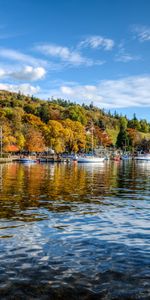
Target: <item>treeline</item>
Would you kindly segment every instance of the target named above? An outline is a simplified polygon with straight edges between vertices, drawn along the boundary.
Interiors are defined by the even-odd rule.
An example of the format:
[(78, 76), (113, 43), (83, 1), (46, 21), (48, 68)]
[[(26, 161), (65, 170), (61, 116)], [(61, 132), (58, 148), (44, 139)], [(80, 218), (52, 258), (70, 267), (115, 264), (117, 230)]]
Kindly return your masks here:
[(144, 149), (149, 148), (150, 124), (145, 120), (138, 120), (134, 114), (132, 120), (128, 120), (126, 116), (121, 116), (116, 113), (112, 114), (96, 107), (92, 103), (89, 105), (84, 104), (80, 105), (72, 102), (61, 99), (48, 99), (48, 101), (41, 100), (32, 96), (25, 96), (20, 93), (14, 93), (6, 91), (0, 91), (0, 126), (2, 127), (3, 135), (3, 151), (6, 152), (27, 150), (31, 152), (35, 151), (39, 152), (43, 151), (47, 148), (53, 148), (58, 154), (65, 151), (72, 152), (85, 151), (89, 152), (91, 149), (91, 130), (94, 134), (94, 147), (104, 146), (105, 147), (116, 146), (123, 149), (125, 147), (131, 150), (137, 147)]

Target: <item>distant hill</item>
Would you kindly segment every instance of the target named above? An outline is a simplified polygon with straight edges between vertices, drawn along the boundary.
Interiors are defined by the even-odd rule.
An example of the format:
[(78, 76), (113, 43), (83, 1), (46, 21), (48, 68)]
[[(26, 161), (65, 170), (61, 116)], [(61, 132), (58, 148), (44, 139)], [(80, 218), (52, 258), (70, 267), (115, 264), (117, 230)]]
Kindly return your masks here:
[[(145, 120), (138, 120), (134, 114), (132, 120), (128, 120), (127, 117), (120, 115), (115, 112), (114, 114), (108, 113), (92, 104), (88, 105), (84, 104), (80, 105), (72, 102), (61, 99), (51, 99), (47, 101), (39, 99), (33, 96), (26, 96), (20, 93), (15, 93), (0, 90), (0, 126), (2, 126), (3, 132), (3, 151), (11, 151), (8, 149), (15, 149), (33, 151), (42, 151), (47, 148), (53, 148), (56, 152), (71, 151), (90, 151), (91, 147), (90, 134), (92, 128), (94, 135), (94, 146), (97, 147), (101, 146), (108, 147), (118, 145), (122, 148), (126, 146), (130, 149), (134, 147), (149, 147), (150, 131), (150, 124)], [(119, 145), (118, 136), (120, 130), (124, 130), (127, 134), (125, 138), (123, 134)], [(11, 145), (16, 146), (10, 148)], [(122, 140), (127, 138), (127, 141)]]

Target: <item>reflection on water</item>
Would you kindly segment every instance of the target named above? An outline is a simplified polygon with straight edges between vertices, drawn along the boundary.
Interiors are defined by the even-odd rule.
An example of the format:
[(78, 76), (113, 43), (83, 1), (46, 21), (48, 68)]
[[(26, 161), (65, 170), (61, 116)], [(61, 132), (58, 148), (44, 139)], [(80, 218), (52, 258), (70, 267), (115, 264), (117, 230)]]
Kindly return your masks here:
[(123, 299), (150, 299), (150, 271), (149, 256), (150, 246), (149, 242), (150, 236), (149, 225), (150, 213), (149, 209), (150, 189), (150, 164), (142, 162), (138, 163), (125, 161), (126, 162), (108, 162), (96, 165), (84, 164), (38, 164), (26, 165), (14, 163), (0, 166), (0, 282), (0, 299)]

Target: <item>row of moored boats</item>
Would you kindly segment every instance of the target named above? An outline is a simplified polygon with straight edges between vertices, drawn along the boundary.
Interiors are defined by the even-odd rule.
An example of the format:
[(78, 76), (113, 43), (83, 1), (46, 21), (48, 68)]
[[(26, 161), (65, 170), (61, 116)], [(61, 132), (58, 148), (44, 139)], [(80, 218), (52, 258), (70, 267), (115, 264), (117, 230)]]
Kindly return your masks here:
[[(104, 160), (108, 160), (110, 158), (103, 156), (104, 157), (100, 157), (92, 155), (76, 155), (78, 156), (74, 156), (61, 160), (62, 159), (53, 160), (49, 160), (45, 158), (37, 158), (39, 159), (34, 158), (27, 156), (29, 157), (23, 157), (18, 159), (19, 162), (25, 163), (44, 162), (52, 162), (71, 161), (76, 161), (79, 163), (100, 163), (104, 161)], [(116, 156), (112, 157), (112, 160), (117, 161), (121, 160), (125, 160), (134, 159), (140, 161), (150, 161), (150, 153), (146, 153), (148, 154), (142, 154), (137, 156), (131, 157), (133, 156), (126, 155)]]

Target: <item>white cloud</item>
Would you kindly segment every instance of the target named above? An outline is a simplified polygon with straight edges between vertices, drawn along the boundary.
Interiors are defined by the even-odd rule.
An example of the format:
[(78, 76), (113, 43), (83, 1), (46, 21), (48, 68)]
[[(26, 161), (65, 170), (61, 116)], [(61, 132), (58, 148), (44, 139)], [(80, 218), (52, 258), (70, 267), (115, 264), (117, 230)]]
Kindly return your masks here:
[(87, 38), (79, 43), (79, 47), (82, 48), (89, 47), (95, 49), (100, 48), (104, 48), (102, 49), (109, 51), (107, 50), (111, 50), (114, 46), (115, 43), (114, 42), (112, 39), (105, 38), (101, 36), (91, 36)]
[(47, 62), (44, 60), (38, 58), (34, 58), (33, 56), (22, 53), (22, 52), (11, 49), (4, 48), (0, 48), (0, 57), (15, 61), (22, 62), (20, 63), (25, 63), (35, 66), (40, 66), (38, 65), (42, 66), (47, 65)]
[(21, 80), (25, 80), (34, 81), (41, 79), (45, 76), (46, 72), (46, 70), (42, 67), (35, 67), (29, 66), (25, 66), (20, 69), (13, 71), (15, 70), (9, 70), (12, 68), (10, 67), (6, 69), (0, 69), (0, 78), (5, 78), (5, 77), (13, 79)]
[(118, 45), (119, 50), (117, 54), (115, 56), (115, 61), (126, 63), (133, 61), (137, 61), (143, 59), (140, 56), (131, 54), (128, 52), (126, 50), (124, 46), (124, 43), (123, 42)]
[(144, 26), (140, 26), (134, 25), (132, 28), (132, 32), (134, 33), (136, 38), (139, 38), (137, 39), (141, 42), (147, 41), (150, 41), (150, 27)]
[(0, 69), (0, 78), (3, 78), (6, 74), (5, 70), (1, 68)]
[(31, 66), (26, 66), (21, 69), (22, 70), (11, 72), (9, 75), (14, 78), (20, 80), (28, 80), (35, 81), (41, 79), (45, 76), (46, 72), (44, 68), (42, 67), (35, 67), (35, 68)]
[(94, 104), (102, 108), (112, 108), (135, 107), (141, 107), (145, 106), (150, 107), (150, 76), (134, 76), (132, 77), (128, 77), (116, 80), (105, 80), (101, 81), (96, 85), (91, 85), (93, 86), (88, 85), (62, 86), (57, 90), (48, 91), (49, 93), (55, 97), (60, 97), (75, 101), (82, 103), (85, 102), (89, 103), (93, 100)]
[(116, 55), (116, 56), (115, 60), (119, 62), (123, 62), (126, 63), (132, 61), (136, 61), (142, 59), (138, 56), (135, 56), (128, 53), (123, 53), (125, 54), (120, 54)]
[(95, 61), (95, 62), (91, 59), (88, 58), (81, 55), (81, 53), (75, 50), (72, 50), (67, 47), (64, 47), (52, 44), (45, 44), (47, 45), (42, 45), (36, 46), (36, 50), (37, 50), (44, 54), (44, 55), (48, 55), (53, 57), (58, 58), (63, 62), (72, 65), (77, 66), (84, 65), (88, 66), (92, 66), (96, 64), (100, 65), (104, 63), (103, 61)]
[(62, 86), (61, 85), (60, 90), (62, 93), (62, 94), (69, 95), (67, 96), (73, 95), (74, 97), (74, 90), (70, 87), (66, 86)]
[(92, 100), (95, 105), (100, 107), (109, 109), (110, 108), (140, 107), (150, 107), (150, 75), (145, 76), (135, 76), (123, 78), (115, 80), (101, 80), (98, 84), (94, 85), (80, 85), (75, 83), (74, 86), (72, 83), (67, 85), (64, 84), (59, 86), (59, 88), (51, 90), (46, 90), (44, 96), (44, 91), (42, 92), (39, 86), (33, 86), (29, 84), (14, 85), (1, 83), (0, 88), (2, 90), (7, 90), (15, 92), (21, 91), (24, 94), (35, 94), (42, 97), (49, 97), (51, 96), (60, 98), (67, 99), (81, 103), (85, 103), (89, 104)]
[(40, 87), (38, 86), (33, 86), (27, 83), (26, 84), (16, 85), (10, 84), (0, 83), (0, 90), (7, 90), (12, 92), (16, 92), (20, 91), (22, 93), (26, 95), (29, 94), (29, 95), (36, 94), (40, 92)]

